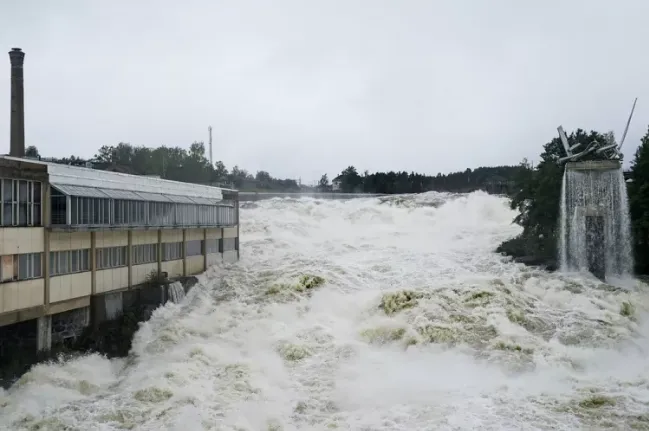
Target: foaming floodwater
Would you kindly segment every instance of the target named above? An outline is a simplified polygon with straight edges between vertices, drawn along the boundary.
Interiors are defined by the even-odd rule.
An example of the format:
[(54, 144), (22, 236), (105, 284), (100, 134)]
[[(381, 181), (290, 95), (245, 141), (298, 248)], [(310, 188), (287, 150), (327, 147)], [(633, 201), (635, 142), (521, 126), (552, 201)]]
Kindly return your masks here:
[(241, 262), (210, 269), (180, 303), (162, 306), (138, 332), (129, 358), (109, 361), (96, 355), (35, 367), (10, 390), (0, 394), (0, 429), (31, 430), (332, 430), (509, 430), (646, 429), (649, 425), (649, 329), (644, 318), (649, 302), (638, 284), (624, 290), (574, 275), (549, 274), (514, 264), (492, 252), (498, 244), (520, 232), (505, 200), (480, 193), (461, 195), (432, 194), (338, 201), (278, 199), (262, 201), (242, 211)]

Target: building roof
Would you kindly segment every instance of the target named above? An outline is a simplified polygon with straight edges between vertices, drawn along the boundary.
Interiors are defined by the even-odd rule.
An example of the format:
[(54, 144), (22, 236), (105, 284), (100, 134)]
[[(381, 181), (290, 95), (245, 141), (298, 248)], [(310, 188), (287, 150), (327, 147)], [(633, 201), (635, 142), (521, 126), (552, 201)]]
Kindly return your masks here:
[(217, 187), (162, 179), (116, 172), (112, 172), (82, 167), (58, 164), (52, 162), (48, 162), (2, 155), (0, 158), (10, 161), (22, 163), (46, 166), (50, 185), (66, 195), (121, 199), (195, 203), (210, 204), (223, 199), (222, 189)]

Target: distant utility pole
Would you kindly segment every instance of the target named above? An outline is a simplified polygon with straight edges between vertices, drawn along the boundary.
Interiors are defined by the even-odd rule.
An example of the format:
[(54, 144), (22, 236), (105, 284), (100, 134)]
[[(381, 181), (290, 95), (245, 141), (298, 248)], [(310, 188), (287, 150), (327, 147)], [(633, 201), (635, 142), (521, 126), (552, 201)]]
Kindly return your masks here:
[(211, 165), (213, 165), (213, 161), (212, 142), (212, 127), (210, 126), (208, 126), (209, 138), (209, 160)]

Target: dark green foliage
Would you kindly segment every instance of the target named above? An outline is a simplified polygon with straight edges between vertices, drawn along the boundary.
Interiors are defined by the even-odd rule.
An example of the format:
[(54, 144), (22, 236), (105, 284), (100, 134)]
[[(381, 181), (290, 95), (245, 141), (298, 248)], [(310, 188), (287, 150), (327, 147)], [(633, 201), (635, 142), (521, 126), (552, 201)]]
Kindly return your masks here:
[(452, 192), (460, 193), (481, 190), (496, 193), (510, 193), (514, 177), (524, 170), (519, 166), (482, 167), (473, 170), (469, 169), (444, 175), (440, 173), (435, 176), (428, 176), (416, 173), (398, 172), (379, 172), (370, 174), (366, 171), (363, 175), (359, 175), (355, 167), (350, 166), (334, 179), (334, 183), (339, 181), (342, 192), (353, 193), (377, 193), (386, 194), (417, 193), (429, 191)]
[(636, 268), (637, 272), (643, 274), (649, 274), (649, 130), (642, 139), (641, 144), (636, 151), (634, 161), (633, 159), (630, 175), (631, 182), (628, 185), (630, 213), (634, 240), (634, 249)]
[[(68, 157), (43, 159), (58, 163), (83, 166), (89, 161), (97, 169), (103, 169), (139, 175), (150, 175), (177, 181), (202, 184), (210, 184), (225, 187), (233, 187), (241, 190), (266, 191), (283, 191), (292, 192), (299, 191), (300, 187), (295, 180), (274, 178), (264, 171), (260, 171), (254, 176), (235, 165), (230, 172), (222, 162), (218, 161), (211, 165), (206, 157), (204, 143), (195, 141), (188, 150), (177, 147), (169, 147), (161, 146), (157, 148), (136, 147), (126, 143), (121, 143), (116, 146), (102, 146), (93, 159), (87, 161), (74, 156)], [(39, 157), (36, 147), (29, 147), (27, 153), (33, 157)]]
[[(553, 265), (557, 257), (558, 224), (559, 220), (561, 189), (564, 165), (558, 163), (559, 159), (565, 155), (561, 140), (557, 137), (545, 144), (540, 163), (533, 169), (525, 162), (521, 164), (521, 169), (515, 177), (514, 193), (512, 195), (511, 208), (519, 211), (519, 215), (513, 221), (523, 227), (523, 233), (518, 237), (505, 242), (498, 247), (497, 251), (518, 258), (525, 257), (528, 261), (536, 263), (542, 262), (546, 264)], [(603, 144), (612, 138), (594, 131), (586, 133), (582, 128), (568, 136), (569, 146), (580, 142), (585, 149), (592, 141), (597, 141)], [(592, 152), (580, 160), (596, 160), (605, 158)]]
[[(85, 160), (74, 156), (59, 158), (47, 158), (43, 160), (84, 167), (88, 161), (95, 168), (139, 175), (149, 175), (178, 181), (235, 188), (241, 191), (276, 192), (298, 192), (303, 189), (295, 180), (274, 178), (267, 171), (260, 171), (254, 176), (237, 166), (228, 171), (223, 162), (217, 160), (212, 167), (205, 156), (205, 145), (201, 142), (194, 142), (188, 150), (177, 147), (167, 147), (149, 148), (122, 143), (115, 146), (102, 146), (92, 160)], [(366, 170), (361, 176), (354, 166), (350, 166), (332, 181), (339, 184), (341, 192), (352, 193), (378, 193), (383, 194), (416, 193), (428, 191), (438, 191), (462, 193), (483, 190), (493, 193), (510, 193), (513, 179), (521, 170), (521, 166), (480, 167), (473, 170), (469, 169), (444, 175), (440, 173), (434, 176), (403, 172), (379, 172), (371, 174)], [(333, 189), (326, 174), (321, 177), (316, 189), (322, 192), (329, 192)], [(27, 149), (28, 156), (36, 158), (40, 158), (37, 148), (32, 146)]]

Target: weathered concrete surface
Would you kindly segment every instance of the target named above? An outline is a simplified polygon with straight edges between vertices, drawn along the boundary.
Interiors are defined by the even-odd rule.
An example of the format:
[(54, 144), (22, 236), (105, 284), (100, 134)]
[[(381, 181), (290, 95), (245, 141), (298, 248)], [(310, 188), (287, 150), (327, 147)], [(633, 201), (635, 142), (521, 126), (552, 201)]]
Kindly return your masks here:
[(565, 164), (565, 169), (570, 170), (612, 170), (621, 169), (622, 166), (620, 162), (616, 160), (599, 160), (597, 161), (591, 161), (569, 162)]
[(111, 312), (106, 313), (105, 298), (101, 295), (90, 306), (46, 317), (50, 336), (51, 349), (39, 352), (39, 327), (45, 326), (38, 319), (34, 319), (0, 327), (0, 387), (9, 387), (35, 364), (62, 356), (67, 358), (91, 352), (97, 352), (109, 357), (124, 357), (130, 352), (133, 335), (139, 328), (141, 322), (150, 319), (152, 311), (170, 300), (167, 286), (175, 281), (179, 281), (187, 293), (199, 280), (194, 276), (176, 278), (130, 290), (119, 292), (119, 301), (114, 293), (109, 299)]
[(352, 193), (288, 193), (276, 192), (278, 193), (270, 192), (239, 192), (239, 200), (244, 202), (249, 201), (256, 201), (265, 199), (280, 198), (293, 198), (297, 199), (302, 198), (325, 199), (343, 199), (366, 198), (382, 196), (386, 196), (383, 194), (374, 194)]

